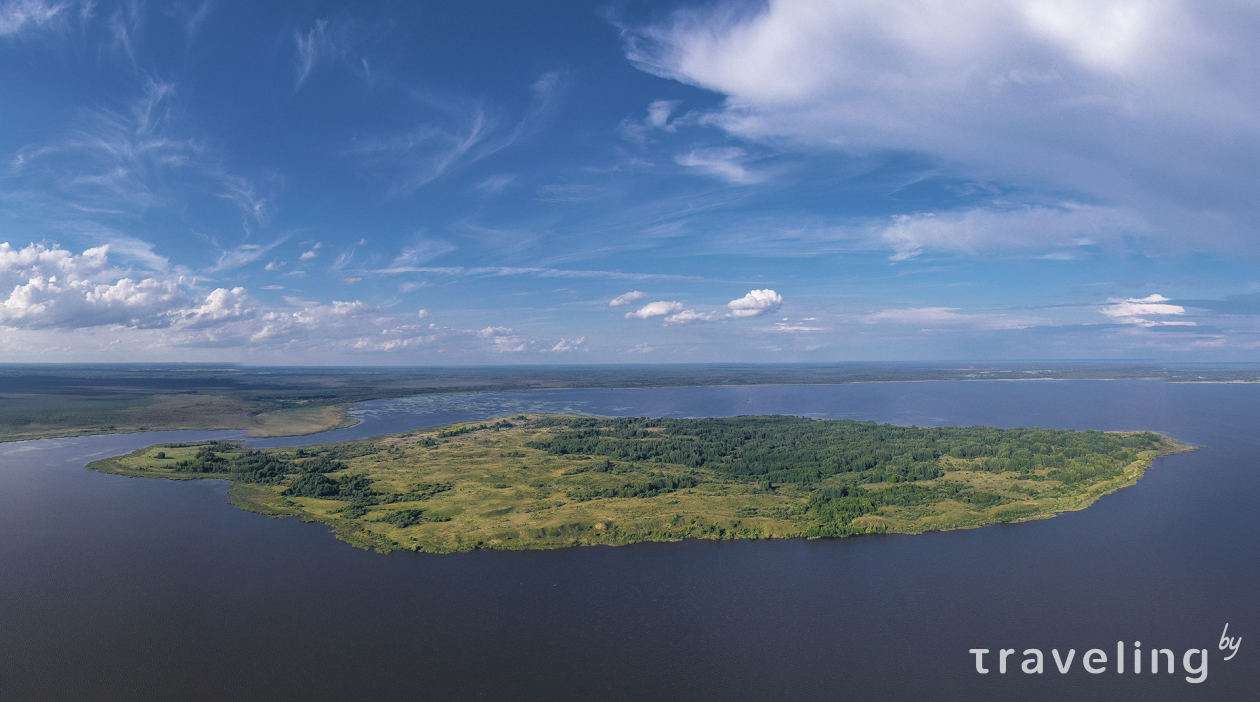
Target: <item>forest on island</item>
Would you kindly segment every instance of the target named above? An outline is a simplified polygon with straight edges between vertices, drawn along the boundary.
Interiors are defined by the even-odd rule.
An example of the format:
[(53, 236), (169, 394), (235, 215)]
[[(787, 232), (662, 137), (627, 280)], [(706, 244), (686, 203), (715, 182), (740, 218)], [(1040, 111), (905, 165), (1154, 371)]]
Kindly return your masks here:
[(482, 547), (520, 548), (694, 538), (819, 537), (890, 531), (918, 532), (1045, 517), (1086, 506), (1101, 495), (1135, 481), (1155, 456), (1191, 448), (1151, 432), (1126, 433), (1025, 428), (900, 426), (853, 420), (824, 420), (782, 415), (692, 419), (606, 418), (563, 415), (516, 415), (508, 418), (462, 423), (368, 440), (288, 449), (251, 449), (239, 442), (217, 441), (152, 446), (126, 457), (97, 461), (93, 467), (131, 475), (228, 478), (237, 484), (238, 503), (268, 514), (295, 514), (337, 525), (339, 534), (356, 543), (443, 551)]

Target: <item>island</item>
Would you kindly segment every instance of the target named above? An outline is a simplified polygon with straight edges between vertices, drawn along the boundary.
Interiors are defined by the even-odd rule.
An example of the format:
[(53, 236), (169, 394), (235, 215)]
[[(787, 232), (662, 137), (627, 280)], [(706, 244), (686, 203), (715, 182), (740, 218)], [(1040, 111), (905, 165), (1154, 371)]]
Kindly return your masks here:
[(686, 539), (833, 537), (878, 533), (919, 533), (1039, 519), (1087, 507), (1104, 495), (1136, 482), (1157, 456), (1198, 449), (1152, 432), (1116, 432), (980, 427), (918, 427), (777, 415), (690, 419), (521, 414), (356, 441), (295, 448), (255, 450), (239, 442), (216, 441), (157, 445), (88, 464), (89, 469), (131, 477), (231, 480), (230, 502), (247, 511), (329, 524), (342, 540), (363, 548), (446, 553), (479, 549), (526, 549)]

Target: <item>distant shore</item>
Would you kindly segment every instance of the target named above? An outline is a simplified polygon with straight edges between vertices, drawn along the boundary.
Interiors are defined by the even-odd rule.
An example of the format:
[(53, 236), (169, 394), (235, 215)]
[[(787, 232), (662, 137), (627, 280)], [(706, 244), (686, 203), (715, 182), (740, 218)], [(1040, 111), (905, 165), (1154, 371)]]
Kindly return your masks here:
[(1068, 380), (1157, 380), (1165, 382), (1254, 384), (1260, 381), (1260, 367), (1167, 368), (1156, 364), (1080, 363), (963, 363), (728, 364), (459, 368), (264, 368), (182, 365), (0, 365), (0, 441), (169, 430), (241, 430), (255, 437), (309, 435), (350, 425), (350, 410), (356, 403), (409, 396), (538, 390), (780, 385), (832, 385), (901, 382)]

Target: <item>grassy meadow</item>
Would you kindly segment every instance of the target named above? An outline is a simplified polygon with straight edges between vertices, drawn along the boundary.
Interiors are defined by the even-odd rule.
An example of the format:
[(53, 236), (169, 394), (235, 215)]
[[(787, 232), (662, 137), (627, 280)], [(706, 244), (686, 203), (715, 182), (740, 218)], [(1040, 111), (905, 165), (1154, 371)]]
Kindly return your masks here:
[[(357, 546), (442, 553), (482, 548), (521, 549), (703, 538), (786, 538), (878, 533), (916, 533), (1043, 518), (1089, 506), (1101, 496), (1137, 481), (1155, 457), (1193, 448), (1148, 432), (1137, 435), (1037, 431), (1039, 458), (1021, 458), (1014, 442), (977, 450), (953, 429), (908, 429), (868, 423), (759, 417), (707, 420), (628, 420), (598, 420), (550, 415), (517, 415), (341, 444), (254, 451), (232, 442), (157, 445), (88, 465), (91, 469), (128, 476), (179, 479), (220, 478), (232, 480), (231, 501), (245, 510), (330, 524), (341, 539)], [(856, 450), (824, 432), (844, 429), (868, 444), (873, 458), (850, 458), (864, 469), (845, 470), (834, 456)], [(896, 441), (913, 441), (914, 461), (886, 455)], [(830, 467), (792, 482), (783, 481), (817, 458)], [(724, 442), (723, 455), (705, 448), (708, 430)], [(1008, 441), (1006, 430), (984, 429), (984, 441)], [(822, 453), (798, 454), (815, 438)], [(724, 438), (734, 432), (745, 439), (736, 447)], [(987, 455), (960, 459), (968, 451)], [(766, 472), (776, 464), (792, 469)], [(1101, 446), (1094, 454), (1080, 446)], [(788, 446), (799, 453), (784, 457)]]

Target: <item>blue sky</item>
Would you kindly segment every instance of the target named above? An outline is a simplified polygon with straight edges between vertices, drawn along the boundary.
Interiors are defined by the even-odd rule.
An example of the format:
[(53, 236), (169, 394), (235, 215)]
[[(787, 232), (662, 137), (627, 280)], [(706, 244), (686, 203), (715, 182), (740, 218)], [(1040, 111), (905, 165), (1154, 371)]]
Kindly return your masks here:
[(1243, 2), (1012, 0), (946, 5), (928, 1), (293, 3), (0, 0), (0, 243), (0, 361), (232, 361), (263, 364), (468, 364), (1060, 359), (1255, 360), (1260, 339), (1260, 179), (1260, 10)]

